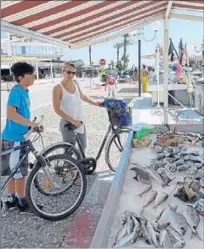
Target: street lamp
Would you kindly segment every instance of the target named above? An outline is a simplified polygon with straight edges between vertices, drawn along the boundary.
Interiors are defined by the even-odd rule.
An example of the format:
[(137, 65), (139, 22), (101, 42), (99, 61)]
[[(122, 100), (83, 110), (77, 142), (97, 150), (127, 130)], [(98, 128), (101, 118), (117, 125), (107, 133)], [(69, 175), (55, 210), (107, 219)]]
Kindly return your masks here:
[(161, 26), (161, 23), (159, 21), (155, 21), (157, 22), (152, 23), (152, 30), (154, 33), (154, 34), (153, 38), (149, 39), (146, 39), (144, 36), (144, 28), (142, 27), (135, 32), (131, 32), (130, 35), (130, 40), (135, 43), (139, 42), (138, 43), (138, 70), (139, 88), (139, 98), (141, 95), (141, 37), (144, 41), (148, 42), (152, 42), (156, 37), (157, 33)]

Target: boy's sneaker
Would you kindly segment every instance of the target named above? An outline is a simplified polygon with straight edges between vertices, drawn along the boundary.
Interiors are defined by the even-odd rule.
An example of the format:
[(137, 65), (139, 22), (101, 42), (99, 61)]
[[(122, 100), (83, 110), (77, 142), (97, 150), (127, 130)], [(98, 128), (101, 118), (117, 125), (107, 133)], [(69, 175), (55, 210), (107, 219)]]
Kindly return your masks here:
[(14, 197), (9, 196), (7, 200), (6, 202), (5, 200), (5, 205), (8, 210), (12, 210), (16, 208), (18, 204), (18, 198), (16, 196)]
[[(18, 201), (18, 203), (17, 207), (20, 212), (32, 212), (29, 207), (28, 203), (26, 201), (22, 206)], [(43, 207), (42, 205), (41, 205), (37, 205), (39, 209), (41, 209), (42, 211)]]

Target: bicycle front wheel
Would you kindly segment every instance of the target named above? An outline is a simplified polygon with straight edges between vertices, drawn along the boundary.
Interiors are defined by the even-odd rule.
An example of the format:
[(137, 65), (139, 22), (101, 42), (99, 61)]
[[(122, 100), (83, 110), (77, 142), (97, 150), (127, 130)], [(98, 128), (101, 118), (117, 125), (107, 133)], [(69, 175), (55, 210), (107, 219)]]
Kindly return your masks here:
[[(47, 158), (54, 155), (63, 155), (71, 157), (75, 160), (79, 160), (83, 158), (82, 157), (79, 151), (69, 143), (65, 142), (59, 142), (61, 143), (57, 143), (45, 148), (41, 153), (41, 155), (45, 158), (48, 163), (47, 165), (49, 166), (50, 165)], [(34, 182), (36, 186), (37, 189), (43, 194), (47, 195), (47, 191), (44, 190), (39, 183), (38, 178), (37, 176)], [(34, 167), (38, 164), (40, 163), (36, 160), (34, 164)]]
[[(86, 176), (82, 168), (78, 166), (75, 160), (65, 155), (55, 155), (47, 158), (48, 160), (49, 166), (41, 167), (43, 165), (37, 164), (31, 172), (28, 178), (26, 186), (26, 195), (28, 199), (28, 203), (33, 213), (42, 218), (48, 220), (55, 221), (63, 219), (67, 217), (73, 213), (79, 207), (83, 200), (85, 196), (87, 187), (87, 181)], [(38, 189), (39, 183), (41, 187), (47, 194), (41, 193)], [(35, 183), (36, 177), (38, 180), (38, 187)]]
[(129, 132), (129, 130), (127, 129), (121, 129), (115, 134), (111, 137), (107, 145), (105, 156), (106, 160), (106, 162), (111, 170), (114, 172), (116, 172), (120, 158), (124, 148)]

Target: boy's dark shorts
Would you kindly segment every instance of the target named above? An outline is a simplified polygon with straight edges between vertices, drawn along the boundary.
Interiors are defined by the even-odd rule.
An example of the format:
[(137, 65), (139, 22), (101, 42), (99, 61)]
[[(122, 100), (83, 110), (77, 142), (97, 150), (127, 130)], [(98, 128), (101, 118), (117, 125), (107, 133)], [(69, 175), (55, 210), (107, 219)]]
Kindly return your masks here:
[[(9, 154), (3, 155), (1, 157), (1, 176), (8, 176), (15, 167), (26, 153), (27, 147), (24, 147)], [(23, 161), (22, 161), (20, 166), (17, 171), (12, 178), (19, 179), (27, 175), (28, 171), (28, 157), (27, 155)], [(2, 138), (1, 151), (2, 153), (10, 150), (17, 146), (23, 145), (26, 143), (24, 142), (16, 142), (3, 139)]]

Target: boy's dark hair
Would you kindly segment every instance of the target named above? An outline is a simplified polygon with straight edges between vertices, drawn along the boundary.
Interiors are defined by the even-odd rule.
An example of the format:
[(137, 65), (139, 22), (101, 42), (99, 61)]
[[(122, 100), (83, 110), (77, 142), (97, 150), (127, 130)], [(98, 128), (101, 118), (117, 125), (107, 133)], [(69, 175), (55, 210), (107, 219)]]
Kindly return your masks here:
[(13, 64), (11, 68), (11, 71), (17, 83), (19, 83), (20, 82), (19, 77), (20, 76), (24, 77), (25, 74), (33, 74), (34, 72), (34, 67), (31, 65), (25, 62), (18, 62), (14, 64)]

